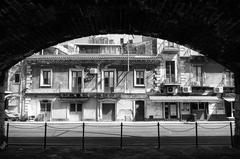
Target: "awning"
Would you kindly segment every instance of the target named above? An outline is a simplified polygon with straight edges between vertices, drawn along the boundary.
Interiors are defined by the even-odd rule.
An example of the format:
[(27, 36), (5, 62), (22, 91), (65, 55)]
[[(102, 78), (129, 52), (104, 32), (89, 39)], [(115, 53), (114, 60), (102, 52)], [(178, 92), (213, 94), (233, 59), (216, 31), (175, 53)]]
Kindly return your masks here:
[(218, 102), (219, 100), (220, 99), (216, 96), (149, 96), (150, 100), (160, 102)]
[(223, 97), (223, 99), (229, 102), (234, 102), (235, 101), (235, 97)]

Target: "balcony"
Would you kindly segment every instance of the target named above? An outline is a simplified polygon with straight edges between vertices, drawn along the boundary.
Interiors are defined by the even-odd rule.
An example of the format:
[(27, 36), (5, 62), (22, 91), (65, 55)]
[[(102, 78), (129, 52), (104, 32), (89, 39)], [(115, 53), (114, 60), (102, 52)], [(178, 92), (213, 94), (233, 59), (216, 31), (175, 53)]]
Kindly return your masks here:
[(177, 54), (180, 50), (180, 48), (178, 44), (172, 42), (166, 41), (165, 40), (162, 44), (162, 51), (160, 52), (167, 54)]
[(203, 81), (191, 81), (191, 86), (194, 87), (199, 87), (203, 86)]
[(180, 83), (178, 79), (177, 80), (175, 75), (166, 75), (166, 77), (164, 81), (164, 85), (180, 85)]
[(234, 87), (234, 79), (233, 78), (231, 79), (225, 79), (225, 82), (224, 87)]
[(206, 82), (204, 77), (200, 77), (202, 78), (195, 79), (191, 79), (191, 82), (190, 83), (192, 87), (209, 87), (209, 86)]

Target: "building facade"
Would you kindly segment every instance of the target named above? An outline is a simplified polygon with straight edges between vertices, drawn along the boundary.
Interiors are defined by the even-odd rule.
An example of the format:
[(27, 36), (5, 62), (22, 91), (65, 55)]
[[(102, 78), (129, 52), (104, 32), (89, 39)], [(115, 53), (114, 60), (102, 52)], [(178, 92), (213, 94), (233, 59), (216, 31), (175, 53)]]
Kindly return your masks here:
[[(113, 40), (101, 37), (100, 38), (90, 37), (88, 43), (76, 43), (70, 46), (58, 46), (53, 49), (46, 50), (25, 59), (22, 71), (22, 80), (24, 81), (21, 87), (24, 93), (19, 94), (22, 102), (21, 113), (29, 115), (29, 119), (49, 121), (141, 121), (164, 120), (193, 120), (193, 118), (199, 120), (228, 120), (233, 118), (234, 110), (233, 106), (234, 96), (233, 74), (222, 66), (202, 55), (192, 50), (167, 41), (151, 38), (143, 37), (141, 43), (134, 43), (131, 39), (125, 43), (123, 38), (119, 44), (115, 44)], [(12, 78), (8, 78), (9, 85), (11, 85)]]

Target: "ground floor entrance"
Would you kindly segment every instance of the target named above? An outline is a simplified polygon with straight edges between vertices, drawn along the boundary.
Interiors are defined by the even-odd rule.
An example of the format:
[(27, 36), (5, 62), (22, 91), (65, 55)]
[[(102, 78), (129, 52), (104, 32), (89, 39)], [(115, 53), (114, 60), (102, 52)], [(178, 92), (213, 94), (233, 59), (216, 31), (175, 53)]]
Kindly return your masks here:
[(102, 120), (105, 121), (115, 121), (115, 103), (102, 103)]
[(80, 103), (70, 103), (69, 114), (69, 121), (82, 121), (83, 117), (82, 112), (82, 104)]
[(229, 101), (225, 100), (224, 102), (225, 108), (225, 112), (227, 117), (232, 118), (234, 117), (234, 110), (235, 112), (234, 106), (234, 102), (233, 101)]
[(178, 117), (178, 103), (174, 102), (175, 103), (170, 102), (166, 102), (164, 105), (165, 119), (177, 119)]
[(196, 115), (196, 119), (199, 120), (205, 120), (207, 119), (208, 109), (208, 103), (206, 102), (192, 102), (194, 103), (190, 103), (191, 114), (192, 114)]
[(136, 111), (135, 116), (135, 121), (144, 121), (144, 101), (135, 101), (135, 113)]

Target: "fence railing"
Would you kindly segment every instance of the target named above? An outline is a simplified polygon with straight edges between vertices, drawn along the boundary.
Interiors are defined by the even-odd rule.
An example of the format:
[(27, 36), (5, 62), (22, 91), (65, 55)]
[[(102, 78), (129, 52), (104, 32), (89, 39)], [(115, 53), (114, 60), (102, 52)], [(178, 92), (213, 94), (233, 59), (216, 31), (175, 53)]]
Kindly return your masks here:
[(204, 123), (204, 122), (163, 122), (131, 122), (126, 122), (116, 123), (112, 122), (100, 123), (95, 122), (67, 123), (51, 123), (53, 122), (45, 123), (24, 123), (12, 122), (6, 124), (6, 141), (8, 146), (39, 146), (45, 149), (49, 146), (79, 146), (83, 150), (89, 147), (107, 146), (114, 147), (118, 147), (122, 149), (129, 146), (153, 146), (159, 148), (163, 145), (195, 145), (196, 149), (200, 145), (229, 145), (234, 146), (233, 133), (233, 122), (214, 123), (208, 122)]

